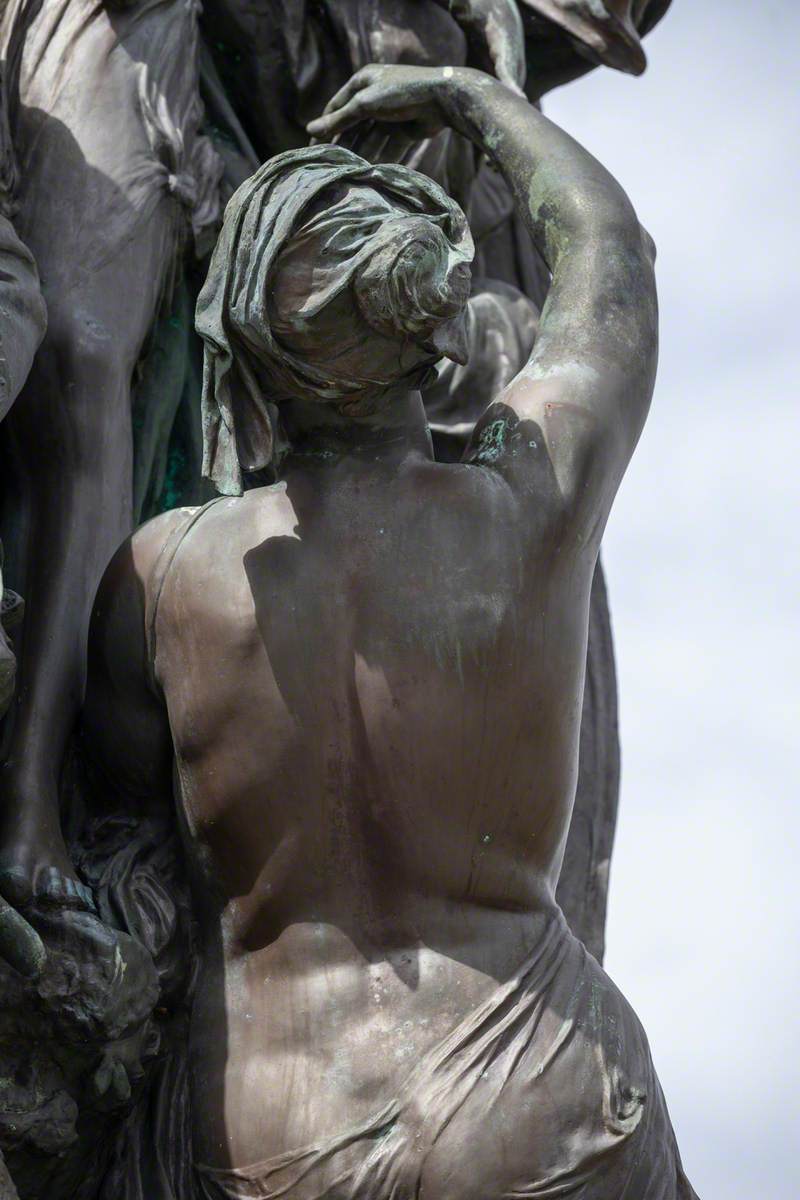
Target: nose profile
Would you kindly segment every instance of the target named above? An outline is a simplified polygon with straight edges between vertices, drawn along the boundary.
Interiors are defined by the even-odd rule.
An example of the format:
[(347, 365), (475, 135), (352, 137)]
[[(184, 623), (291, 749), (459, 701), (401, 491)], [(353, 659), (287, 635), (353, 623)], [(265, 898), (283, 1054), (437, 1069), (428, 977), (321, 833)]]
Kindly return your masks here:
[(633, 75), (640, 75), (646, 68), (647, 60), (637, 27), (647, 27), (644, 23), (650, 0), (522, 0), (522, 5), (562, 28), (581, 45), (584, 53), (593, 61)]
[(432, 341), (437, 351), (443, 356), (461, 365), (466, 365), (469, 359), (469, 346), (466, 310), (456, 317), (442, 323), (433, 333)]

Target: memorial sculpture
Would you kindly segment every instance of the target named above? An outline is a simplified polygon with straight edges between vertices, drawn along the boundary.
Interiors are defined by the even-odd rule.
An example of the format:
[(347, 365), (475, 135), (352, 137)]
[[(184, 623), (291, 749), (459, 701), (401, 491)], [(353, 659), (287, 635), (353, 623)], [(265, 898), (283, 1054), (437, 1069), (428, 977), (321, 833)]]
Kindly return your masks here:
[(48, 331), (23, 396), (8, 422), (10, 489), (6, 506), (10, 566), (29, 607), (21, 640), (19, 690), (2, 782), (0, 878), (6, 897), (23, 904), (33, 897), (69, 904), (89, 902), (57, 830), (58, 786), (67, 744), (77, 716), (85, 672), (86, 625), (97, 583), (111, 553), (133, 527), (131, 383), (160, 301), (179, 265), (180, 244), (191, 232), (183, 211), (191, 212), (196, 228), (217, 217), (214, 192), (216, 160), (199, 130), (196, 53), (191, 41), (194, 6), (182, 0), (105, 7), (81, 0), (11, 1), (3, 15), (3, 49), (11, 126), (17, 159), (16, 223), (39, 265), (48, 312)]
[[(0, 421), (6, 416), (23, 385), (46, 326), (46, 313), (40, 290), (37, 270), (31, 254), (19, 239), (6, 215), (0, 212)], [(16, 661), (5, 631), (21, 619), (22, 599), (15, 593), (2, 587), (2, 575), (0, 571), (0, 592), (2, 596), (2, 608), (0, 612), (0, 717), (5, 714), (12, 697), (16, 671)], [(0, 544), (0, 568), (2, 564), (2, 548)]]
[[(46, 312), (40, 289), (38, 273), (31, 253), (20, 240), (6, 214), (0, 210), (0, 420), (5, 418), (23, 386), (46, 327)], [(16, 673), (16, 660), (6, 630), (14, 627), (21, 618), (22, 600), (17, 594), (3, 587), (0, 571), (0, 592), (3, 598), (0, 613), (0, 717), (5, 714), (12, 699)], [(12, 962), (23, 968), (36, 961), (42, 952), (36, 938), (21, 945), (21, 959), (15, 956), (16, 936), (22, 927), (18, 917), (0, 896), (0, 939), (0, 949), (9, 949)], [(0, 144), (7, 146), (4, 122), (0, 111)], [(2, 547), (0, 543), (0, 566), (2, 566)]]
[[(50, 315), (48, 335), (10, 430), (8, 524), (29, 534), (10, 540), (10, 568), (30, 606), (20, 645), (20, 683), (1, 784), (0, 889), (17, 902), (90, 903), (56, 828), (59, 781), (83, 686), (86, 630), (91, 601), (107, 558), (135, 523), (135, 513), (160, 502), (169, 440), (183, 394), (191, 409), (182, 429), (190, 460), (200, 449), (192, 368), (190, 245), (206, 250), (223, 194), (267, 157), (305, 138), (303, 126), (353, 71), (368, 61), (464, 62), (471, 46), (510, 85), (525, 79), (532, 97), (588, 68), (587, 55), (635, 70), (644, 62), (633, 19), (645, 30), (665, 11), (664, 0), (632, 5), (579, 6), (527, 0), (521, 9), (528, 36), (512, 0), (385, 0), (319, 6), (264, 0), (263, 12), (226, 0), (208, 4), (200, 29), (196, 5), (185, 0), (129, 5), (12, 1), (5, 10), (0, 37), (17, 159), (17, 225), (39, 261)], [(496, 183), (473, 198), (477, 156), (447, 130), (432, 140), (379, 139), (379, 154), (427, 171), (470, 207), (472, 224), (491, 228), (484, 256), (504, 261), (500, 277), (541, 304), (545, 278)], [(613, 832), (616, 769), (610, 745), (608, 812), (580, 868), (593, 882), (575, 901), (577, 922), (598, 954), (602, 952), (603, 874)], [(606, 653), (593, 696), (602, 693), (605, 728), (594, 741), (614, 743), (613, 662)], [(173, 500), (199, 498), (198, 459), (188, 470), (189, 482)], [(610, 645), (603, 590), (598, 580), (598, 640)], [(359, 152), (376, 157), (376, 142), (368, 135)], [(586, 770), (592, 800), (599, 770)], [(155, 327), (166, 296), (172, 308)], [(208, 113), (202, 125), (201, 90)]]
[[(584, 698), (554, 717), (532, 672), (518, 742), (508, 747), (504, 788), (524, 762), (530, 812), (540, 801), (542, 731), (561, 728), (562, 767), (573, 777), (544, 819), (532, 859), (503, 831), (487, 828), (471, 850), (465, 895), (441, 885), (458, 858), (458, 808), (447, 773), (468, 773), (469, 674), (484, 670), (484, 715), (478, 759), (508, 720), (488, 703), (492, 636), (509, 652), (525, 582), (510, 583), (508, 555), (526, 541), (512, 520), (496, 545), (491, 514), (463, 525), (480, 492), (449, 517), (425, 501), (457, 477), (488, 478), (495, 503), (508, 457), (504, 403), (549, 348), (558, 219), (547, 204), (532, 239), (530, 207), (519, 203), (519, 162), (498, 152), (501, 124), (469, 127), (451, 101), (490, 96), (490, 121), (504, 115), (564, 147), (525, 103), (600, 61), (636, 73), (645, 65), (639, 38), (668, 8), (665, 2), (602, 5), (476, 0), (450, 6), (419, 0), (334, 5), (266, 4), (257, 21), (244, 6), (207, 5), (199, 29), (195, 9), (174, 3), (85, 10), (70, 3), (8, 6), (3, 46), (17, 152), (16, 219), (41, 264), (51, 327), (5, 442), (13, 580), (30, 584), (19, 711), (7, 734), (0, 891), (0, 952), (17, 970), (0, 967), (0, 1141), (15, 1181), (0, 1179), (0, 1195), (186, 1200), (209, 1196), (295, 1196), (502, 1195), (508, 1156), (491, 1137), (470, 1166), (445, 1131), (474, 1140), (466, 1115), (491, 1085), (470, 1080), (471, 1049), (449, 1074), (434, 1064), (459, 1038), (497, 1061), (522, 1063), (491, 1097), (511, 1114), (533, 1104), (543, 1125), (517, 1141), (538, 1194), (547, 1178), (586, 1196), (613, 1194), (625, 1177), (637, 1195), (690, 1196), (641, 1031), (628, 1008), (556, 914), (553, 888), (572, 928), (600, 958), (617, 783), (614, 663), (601, 573), (572, 589), (573, 616), (591, 593), (588, 640), (571, 626), (587, 669)], [(255, 812), (248, 790), (218, 795), (226, 869), (198, 835), (192, 802), (175, 823), (160, 675), (152, 659), (142, 707), (137, 649), (152, 656), (180, 562), (227, 510), (254, 514), (266, 495), (268, 511), (295, 511), (298, 525), (240, 553), (254, 609), (248, 632), (231, 622), (226, 596), (237, 580), (209, 550), (201, 581), (210, 646), (188, 631), (198, 668), (223, 680), (229, 651), (267, 657), (284, 711), (263, 714), (277, 734), (291, 721), (309, 737), (327, 702), (339, 713), (305, 763), (278, 749), (222, 720), (227, 753), (283, 782), (311, 780), (331, 808), (307, 844), (308, 816)], [(307, 963), (341, 975), (344, 989), (328, 1007), (339, 1031), (276, 1053), (271, 1023), (295, 1007), (291, 968), (231, 1022), (219, 993), (219, 963), (256, 965), (307, 926)], [(460, 744), (438, 737), (440, 809), (410, 806), (398, 821), (386, 779), (423, 782), (426, 739), (442, 716), (434, 687), (419, 680), (430, 667), (463, 707)], [(246, 496), (160, 517), (115, 558), (98, 601), (80, 740), (68, 748), (82, 692), (85, 631), (94, 577), (140, 513), (251, 487)], [(524, 1074), (562, 1003), (569, 971), (576, 988), (555, 1049), (558, 1128)], [(303, 1063), (328, 1056), (339, 1121), (325, 1131), (321, 1090), (302, 1139), (296, 1098), (271, 1087), (289, 1072), (317, 1090)], [(210, 244), (222, 201), (238, 183), (197, 314), (205, 349), (202, 389), (189, 313), (205, 267), (190, 260)], [(423, 480), (401, 540), (386, 557), (389, 497), (410, 464)], [(604, 1107), (600, 1130), (573, 1088), (583, 1040), (593, 1043)], [(427, 628), (404, 629), (403, 662), (387, 667), (381, 636), (428, 593)], [(457, 598), (445, 570), (482, 535), (487, 557)], [(552, 500), (563, 479), (546, 428), (540, 458), (553, 468), (519, 485)], [(613, 1043), (580, 1006), (589, 982), (627, 1038)], [(441, 65), (421, 73), (357, 74), (372, 57)], [(234, 911), (246, 927), (244, 954), (214, 936)], [(59, 457), (33, 477), (46, 414)], [(340, 144), (300, 151), (316, 116), (338, 86), (338, 99), (312, 133)], [(581, 558), (593, 558), (603, 520), (602, 504)], [(462, 1178), (443, 1178), (438, 1161), (463, 1158)], [(225, 869), (246, 888), (225, 908)], [(452, 543), (432, 570), (431, 548), (448, 528)], [(68, 537), (53, 570), (45, 558), (60, 529)], [(548, 543), (544, 504), (528, 542)], [(205, 714), (209, 731), (226, 703), (222, 691)], [(409, 1135), (435, 1165), (412, 1164)], [(335, 523), (348, 488), (352, 527)], [(379, 1016), (369, 1038), (364, 985)], [(473, 823), (487, 810), (491, 761)], [(423, 396), (398, 398), (398, 373)], [(209, 1129), (224, 1127), (231, 1141), (214, 1149)], [(364, 1070), (366, 1040), (383, 1066)], [(235, 698), (260, 685), (245, 672)], [(485, 65), (505, 86), (462, 66)], [(69, 203), (52, 206), (56, 178)], [(268, 1081), (236, 1092), (244, 1075)], [(567, 1134), (575, 1161), (557, 1156)], [(210, 664), (214, 636), (226, 653)], [(213, 1050), (197, 1054), (203, 1028)]]
[[(451, 125), (495, 161), (554, 276), (531, 361), (480, 418), (462, 465), (433, 461), (419, 389), (439, 358), (463, 356), (472, 244), (464, 214), (434, 183), (402, 166), (375, 166), (336, 145), (289, 151), (270, 160), (232, 197), (197, 311), (206, 350), (203, 386), (205, 470), (222, 495), (206, 506), (156, 518), (119, 551), (100, 590), (93, 626), (84, 730), (99, 773), (143, 810), (178, 796), (201, 954), (188, 1048), (192, 1142), (198, 1194), (210, 1200), (429, 1197), (614, 1196), (691, 1198), (642, 1029), (618, 991), (569, 930), (553, 900), (574, 792), (591, 580), (605, 519), (650, 404), (657, 347), (652, 245), (620, 187), (584, 150), (503, 85), (471, 69), (372, 67), (360, 71), (309, 129), (325, 140), (368, 118), (405, 124), (427, 134)], [(279, 483), (242, 494), (242, 472), (277, 463)]]

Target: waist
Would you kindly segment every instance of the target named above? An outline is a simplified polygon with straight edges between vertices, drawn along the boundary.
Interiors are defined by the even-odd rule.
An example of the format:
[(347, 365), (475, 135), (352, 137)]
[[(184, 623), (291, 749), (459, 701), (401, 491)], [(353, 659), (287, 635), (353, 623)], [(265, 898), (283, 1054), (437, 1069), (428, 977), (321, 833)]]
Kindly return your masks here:
[(690, 1196), (641, 1028), (626, 1003), (555, 912), (524, 961), (444, 1033), (414, 1056), (414, 1060), (365, 1110), (345, 1096), (332, 1108), (329, 1095), (314, 1093), (300, 1106), (290, 1090), (269, 1094), (269, 1101), (293, 1127), (275, 1136), (273, 1131), (236, 1146), (234, 1130), (225, 1162), (196, 1159), (198, 1177), (209, 1200), (284, 1197), (288, 1200), (374, 1200), (387, 1195), (473, 1195), (500, 1196), (588, 1191), (596, 1197), (617, 1195), (630, 1186), (642, 1198)]
[(499, 894), (468, 896), (408, 886), (396, 876), (375, 880), (373, 888), (356, 878), (341, 880), (328, 890), (315, 889), (300, 876), (301, 888), (259, 896), (257, 888), (247, 895), (235, 897), (215, 908), (195, 905), (200, 917), (200, 942), (205, 966), (212, 972), (222, 968), (226, 976), (267, 971), (273, 982), (301, 979), (316, 972), (361, 970), (379, 961), (390, 963), (402, 974), (401, 964), (428, 951), (445, 960), (473, 967), (496, 978), (515, 967), (557, 911), (550, 882), (536, 876)]
[(212, 941), (220, 925), (227, 956), (231, 958), (307, 939), (313, 959), (318, 951), (333, 962), (341, 950), (349, 961), (354, 945), (384, 951), (422, 943), (457, 952), (465, 942), (479, 945), (510, 923), (529, 932), (539, 913), (552, 907), (569, 805), (565, 804), (565, 819), (551, 817), (544, 829), (540, 821), (525, 829), (474, 831), (465, 829), (465, 821), (449, 820), (446, 833), (423, 814), (417, 828), (384, 829), (373, 837), (359, 836), (360, 830), (338, 840), (289, 829), (258, 845), (258, 833), (233, 856), (222, 820), (215, 825), (201, 855), (195, 840), (186, 847), (197, 868), (196, 878), (207, 882), (196, 889), (194, 910), (205, 913), (204, 925)]
[(419, 1059), (508, 980), (540, 941), (555, 918), (553, 909), (521, 913), (437, 904), (414, 938), (404, 923), (394, 927), (345, 928), (320, 921), (292, 924), (273, 944), (254, 953), (224, 952), (224, 928), (216, 950), (211, 945), (205, 956), (193, 1012), (192, 1052), (199, 1158), (205, 1162), (251, 1162), (290, 1147), (336, 1132), (344, 1111), (352, 1121), (367, 1117), (391, 1096)]

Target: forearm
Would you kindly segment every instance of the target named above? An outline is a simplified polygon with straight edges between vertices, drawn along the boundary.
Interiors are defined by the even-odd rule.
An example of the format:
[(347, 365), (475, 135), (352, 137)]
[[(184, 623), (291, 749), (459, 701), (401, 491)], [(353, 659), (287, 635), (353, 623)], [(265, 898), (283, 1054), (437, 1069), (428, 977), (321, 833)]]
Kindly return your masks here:
[(598, 239), (641, 249), (641, 231), (634, 210), (621, 186), (589, 153), (530, 104), (490, 78), (477, 72), (456, 70), (453, 87), (442, 92), (449, 123), (486, 153), (503, 174), (536, 246), (554, 274), (562, 255)]
[(503, 471), (521, 492), (536, 493), (540, 510), (545, 492), (553, 498), (553, 513), (581, 519), (595, 541), (644, 420), (652, 392), (657, 353), (657, 306), (653, 266), (654, 250), (622, 188), (593, 157), (525, 101), (488, 76), (468, 69), (371, 66), (357, 73), (329, 103), (323, 116), (308, 125), (312, 136), (330, 138), (365, 120), (401, 123), (428, 137), (448, 125), (474, 142), (502, 171), (529, 232), (553, 274), (530, 361), (495, 399), (477, 425), (466, 459)]

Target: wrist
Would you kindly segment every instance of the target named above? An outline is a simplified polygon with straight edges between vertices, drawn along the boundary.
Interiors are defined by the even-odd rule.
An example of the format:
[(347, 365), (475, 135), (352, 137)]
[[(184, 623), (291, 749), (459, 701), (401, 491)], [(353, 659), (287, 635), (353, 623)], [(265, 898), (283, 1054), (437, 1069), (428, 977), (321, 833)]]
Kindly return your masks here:
[(483, 148), (486, 118), (492, 107), (492, 101), (508, 91), (498, 80), (481, 71), (466, 67), (450, 68), (453, 72), (442, 95), (442, 105), (447, 124), (457, 132)]

